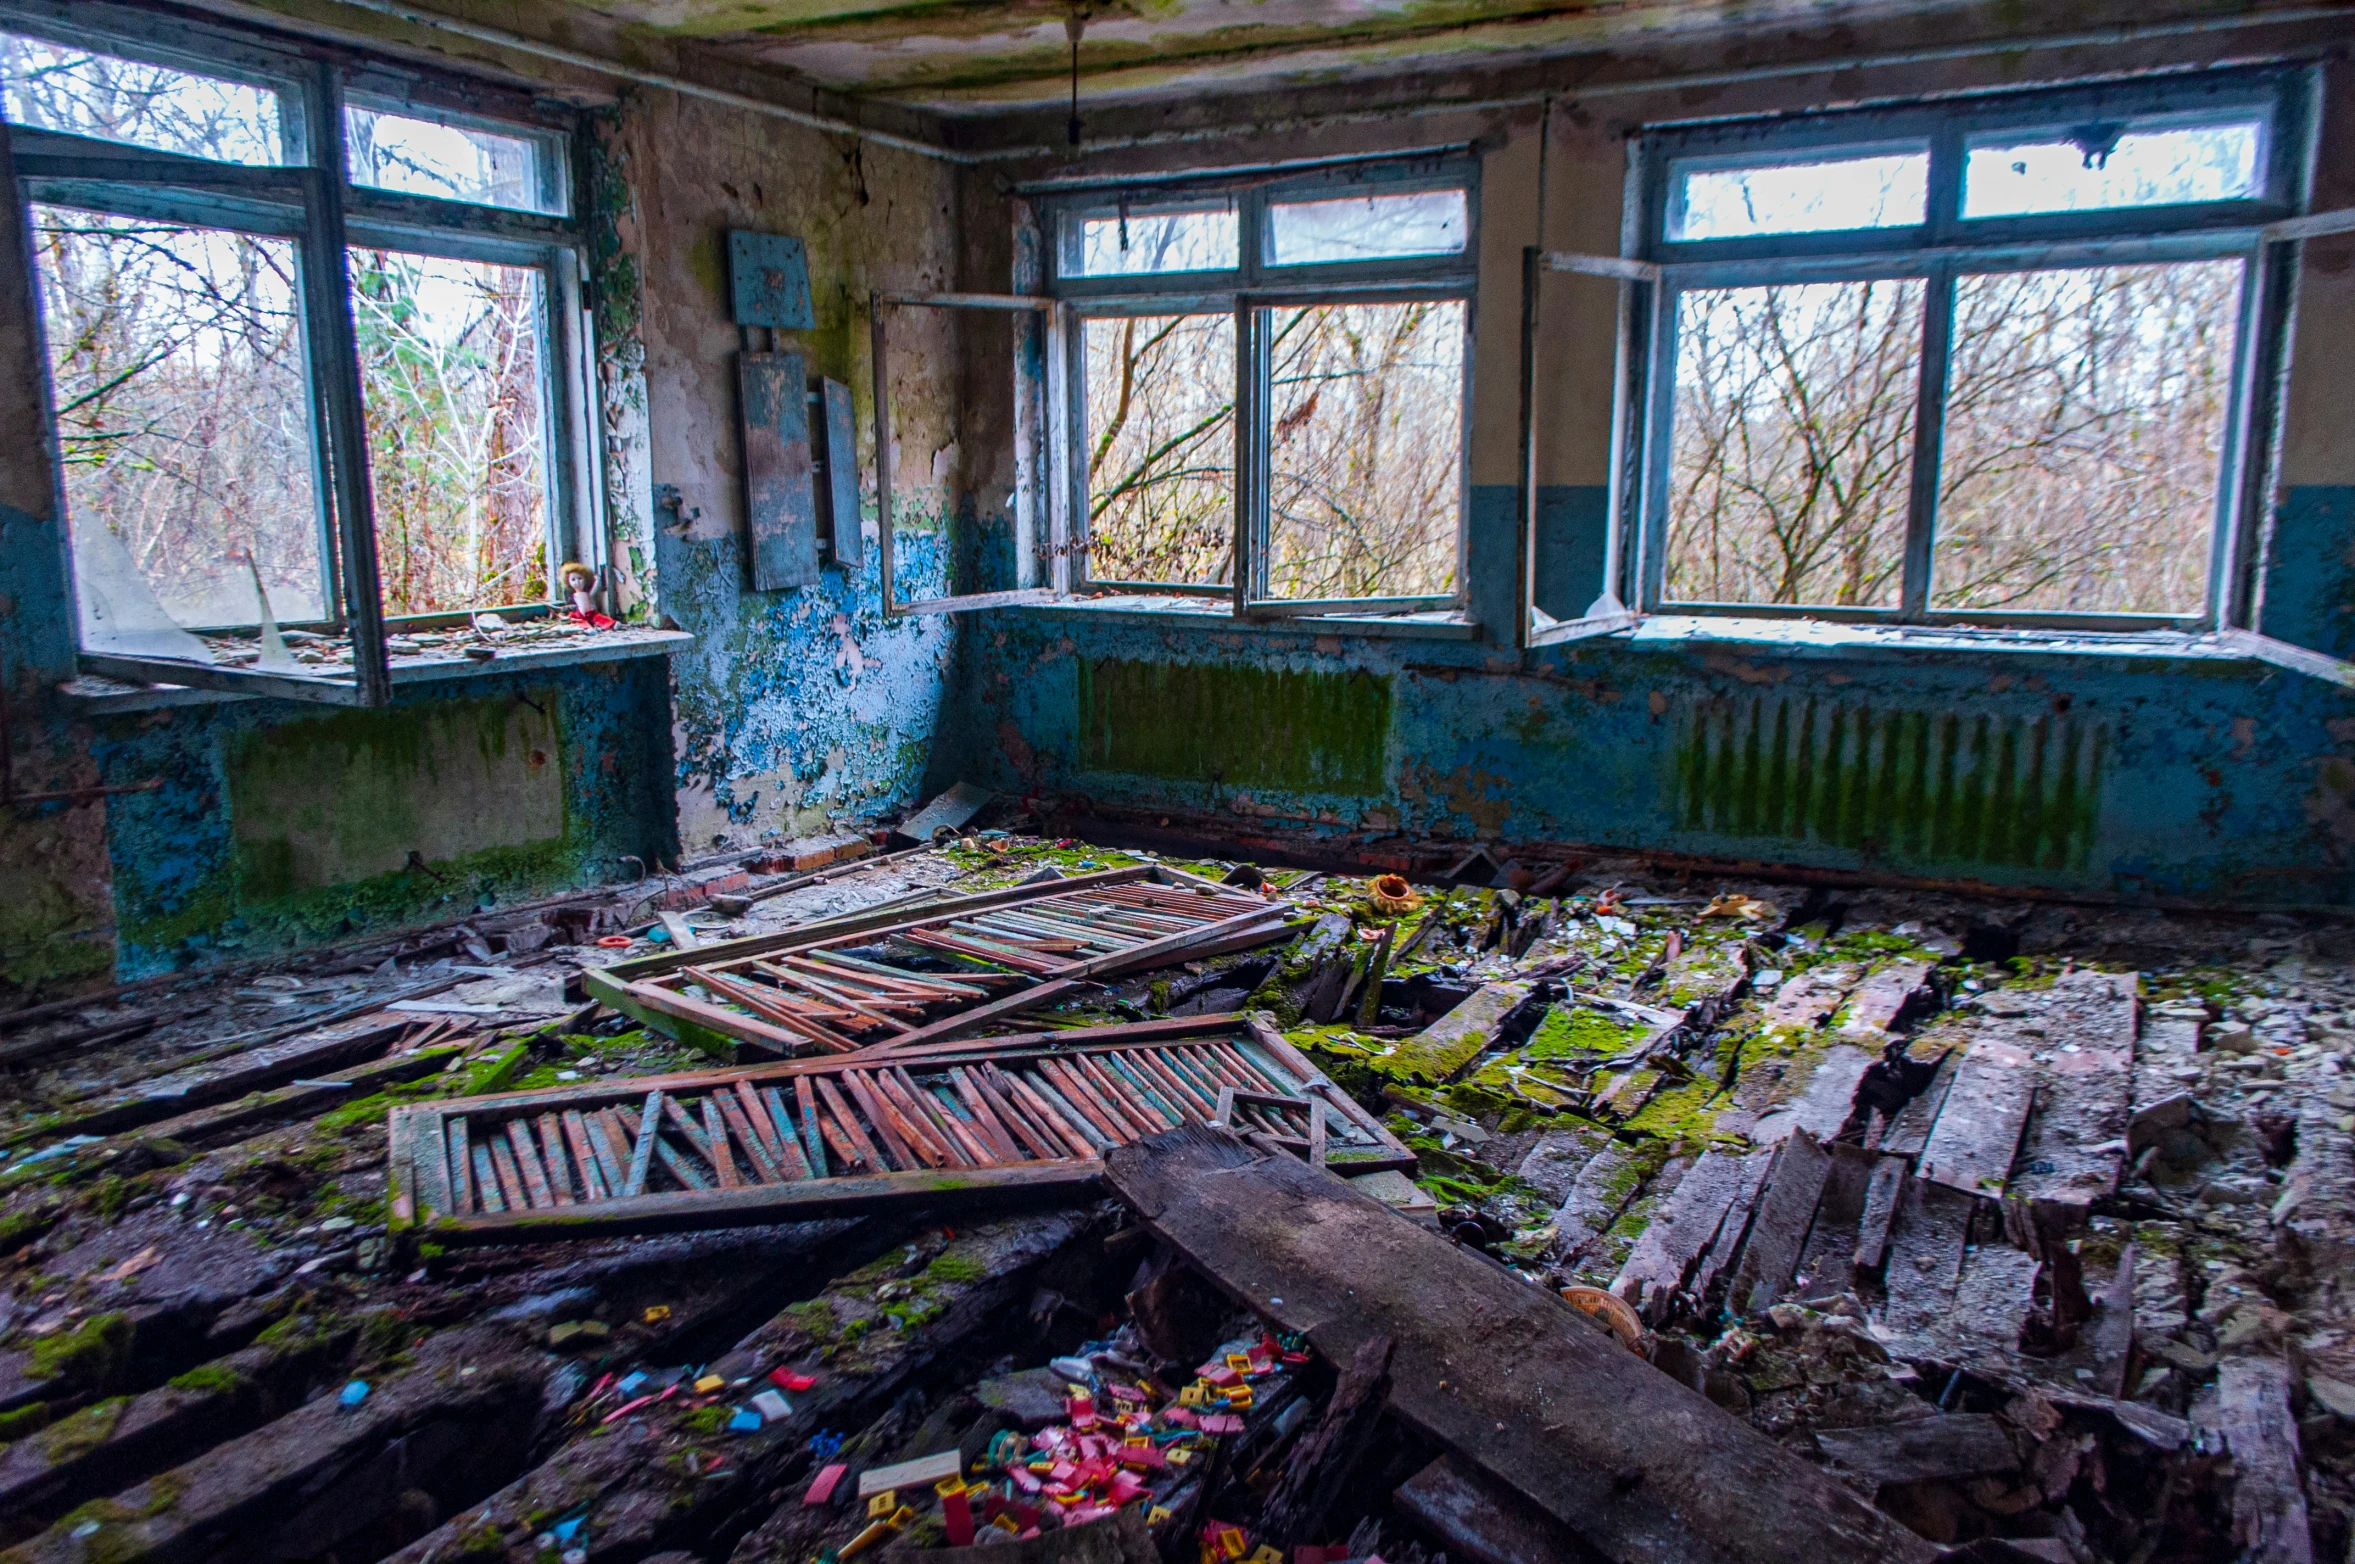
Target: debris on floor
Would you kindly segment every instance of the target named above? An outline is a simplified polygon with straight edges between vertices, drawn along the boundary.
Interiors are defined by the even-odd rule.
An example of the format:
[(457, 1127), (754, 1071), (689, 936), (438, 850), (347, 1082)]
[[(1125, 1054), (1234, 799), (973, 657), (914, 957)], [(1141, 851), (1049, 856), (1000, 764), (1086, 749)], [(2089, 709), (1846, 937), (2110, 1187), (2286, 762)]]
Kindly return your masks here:
[(1147, 853), (1021, 834), (1005, 800), (951, 798), (966, 814), (894, 852), (846, 834), (330, 951), (177, 975), (0, 1022), (0, 1544), (12, 1562), (253, 1558), (781, 1561), (899, 1557), (1228, 1561), (2020, 1557), (2138, 1564), (2347, 1556), (2354, 1513), (2355, 937), (2338, 924), (1681, 878), (1622, 863), (1463, 852), (1374, 875)]

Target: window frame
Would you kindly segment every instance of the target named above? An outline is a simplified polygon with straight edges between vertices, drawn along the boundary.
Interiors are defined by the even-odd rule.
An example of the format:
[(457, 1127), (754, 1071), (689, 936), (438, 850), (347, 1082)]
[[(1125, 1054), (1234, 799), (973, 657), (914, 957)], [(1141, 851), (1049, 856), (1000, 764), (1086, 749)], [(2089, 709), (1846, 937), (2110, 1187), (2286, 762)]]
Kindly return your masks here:
[[(77, 662), (85, 672), (122, 680), (357, 706), (388, 705), (394, 685), (387, 634), (464, 623), (478, 611), (526, 617), (548, 614), (563, 600), (556, 567), (574, 557), (602, 571), (611, 559), (596, 442), (597, 396), (586, 294), (587, 241), (578, 218), (382, 190), (352, 181), (344, 138), (346, 105), (526, 138), (537, 148), (542, 203), (579, 211), (572, 116), (500, 90), (322, 53), (212, 25), (148, 17), (114, 5), (4, 0), (0, 31), (265, 89), (279, 96), (283, 161), (270, 165), (232, 164), (10, 122), (7, 126), (16, 221), (36, 203), (291, 239), (301, 268), (297, 296), (309, 394), (325, 617), (280, 625), (351, 636), (350, 673), (274, 673), (83, 647), (79, 611), (74, 609)], [(539, 339), (547, 596), (531, 601), (396, 617), (384, 613), (349, 262), (352, 246), (534, 269), (542, 278)], [(79, 604), (61, 476), (58, 542), (69, 604)], [(44, 364), (44, 416), (53, 451), (60, 436)], [(38, 325), (38, 282), (25, 278)]]
[[(1234, 618), (1290, 618), (1464, 612), (1470, 600), (1467, 566), (1471, 497), (1472, 399), (1479, 265), (1480, 161), (1465, 150), (1311, 167), (1278, 168), (1239, 178), (1233, 171), (1172, 179), (1087, 186), (1041, 199), (1047, 293), (1061, 301), (1069, 318), (1063, 336), (1067, 464), (1060, 478), (1069, 526), (1070, 591), (1077, 594), (1225, 599)], [(1270, 529), (1267, 322), (1276, 308), (1455, 300), (1464, 304), (1454, 589), (1449, 593), (1312, 599), (1267, 596)], [(1227, 315), (1236, 323), (1234, 570), (1227, 584), (1100, 580), (1090, 571), (1086, 327), (1091, 320), (1174, 314)], [(1412, 193), (1461, 189), (1465, 198), (1465, 244), (1450, 254), (1280, 265), (1272, 261), (1270, 206), (1309, 199)], [(1234, 268), (1151, 274), (1075, 275), (1083, 221), (1121, 211), (1143, 216), (1221, 201), (1231, 202), (1237, 214), (1238, 263)]]
[[(2271, 66), (1757, 120), (1647, 128), (1631, 141), (1628, 303), (1628, 424), (1638, 447), (1618, 475), (1613, 515), (1635, 545), (1623, 551), (1632, 580), (1607, 582), (1639, 613), (1933, 626), (2131, 632), (2208, 630), (2228, 620), (2245, 581), (2248, 536), (2261, 512), (2286, 290), (2264, 231), (2296, 211), (2302, 196), (2312, 89), (2309, 71)], [(2203, 602), (2180, 613), (1943, 609), (1931, 606), (1941, 449), (1949, 384), (1948, 349), (1957, 279), (1971, 275), (2224, 258), (2242, 262), (2235, 345)], [(1678, 299), (1690, 289), (1914, 278), (1925, 286), (1900, 589), (1890, 608), (1688, 600), (1666, 596), (1667, 535), (1673, 462)], [(2101, 119), (2161, 129), (2254, 117), (2263, 125), (2257, 195), (2225, 201), (1972, 218), (1962, 216), (1969, 142), (1991, 135), (2057, 133)], [(1666, 237), (1680, 169), (1785, 163), (1848, 153), (1867, 155), (1910, 143), (1928, 155), (1924, 221), (1899, 227), (1689, 240)]]

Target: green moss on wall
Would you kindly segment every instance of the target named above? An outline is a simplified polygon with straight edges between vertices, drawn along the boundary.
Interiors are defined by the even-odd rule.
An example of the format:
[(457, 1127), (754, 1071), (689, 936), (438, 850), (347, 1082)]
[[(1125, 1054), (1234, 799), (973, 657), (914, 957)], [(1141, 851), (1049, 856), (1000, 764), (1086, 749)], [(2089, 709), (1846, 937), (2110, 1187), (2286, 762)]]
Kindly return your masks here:
[(1089, 769), (1222, 785), (1368, 797), (1384, 791), (1385, 752), (1392, 711), (1392, 679), (1362, 672), (1328, 673), (1229, 665), (1099, 659), (1079, 664), (1077, 682), (1080, 765)]

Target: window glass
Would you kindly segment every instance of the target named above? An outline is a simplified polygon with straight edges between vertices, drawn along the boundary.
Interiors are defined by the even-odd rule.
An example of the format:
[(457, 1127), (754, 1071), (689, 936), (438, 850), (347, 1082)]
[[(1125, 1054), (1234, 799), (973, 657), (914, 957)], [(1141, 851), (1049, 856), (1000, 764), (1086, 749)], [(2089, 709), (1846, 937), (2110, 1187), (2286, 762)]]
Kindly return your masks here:
[(1088, 577), (1098, 581), (1229, 584), (1233, 581), (1234, 485), (1234, 316), (1223, 313), (1090, 319), (1084, 323), (1088, 428)]
[(1340, 304), (1271, 310), (1270, 333), (1268, 568), (1271, 598), (1444, 595), (1455, 589), (1463, 445), (1462, 407), (1465, 303), (1455, 300), (1396, 304)]
[(1270, 260), (1280, 266), (1461, 253), (1466, 243), (1469, 204), (1464, 189), (1450, 189), (1398, 194), (1378, 194), (1312, 201), (1271, 203), (1268, 209)]
[(252, 625), (263, 617), (256, 575), (279, 621), (324, 617), (319, 510), (314, 492), (310, 403), (297, 304), (296, 246), (290, 240), (105, 216), (38, 204), (30, 209), (85, 644), (115, 650), (206, 656), (172, 627)]
[(1687, 290), (1677, 295), (1675, 396), (1665, 595), (1676, 601), (1862, 607), (1894, 607), (1901, 593), (1924, 293), (1918, 279)]
[(542, 275), (535, 269), (355, 248), (350, 260), (384, 603), (388, 615), (418, 614), (544, 600), (549, 593), (546, 427), (542, 388)]
[(1929, 158), (1924, 151), (1714, 168), (1678, 165), (1673, 171), (1667, 237), (1671, 240), (1693, 241), (1808, 232), (1864, 230), (1918, 225), (1925, 220)]
[(279, 94), (272, 90), (13, 35), (0, 34), (0, 76), (5, 78), (5, 112), (12, 123), (215, 160), (252, 165), (278, 164), (285, 159)]
[(1958, 610), (2198, 613), (2204, 604), (2235, 354), (2243, 262), (2233, 260), (1965, 276), (1957, 284), (1932, 585), (1932, 606)]
[(1206, 210), (1143, 212), (1080, 218), (1079, 276), (1141, 275), (1176, 272), (1231, 270), (1238, 265), (1239, 246), (1237, 216), (1231, 205)]
[(346, 107), (346, 136), (351, 179), (354, 183), (402, 193), (529, 211), (543, 210), (542, 143), (536, 138), (454, 126), (357, 107)]
[(2253, 121), (2134, 131), (2116, 124), (2087, 126), (2072, 135), (1971, 142), (1965, 170), (1964, 217), (1974, 218), (2248, 199), (2261, 195), (2262, 123)]

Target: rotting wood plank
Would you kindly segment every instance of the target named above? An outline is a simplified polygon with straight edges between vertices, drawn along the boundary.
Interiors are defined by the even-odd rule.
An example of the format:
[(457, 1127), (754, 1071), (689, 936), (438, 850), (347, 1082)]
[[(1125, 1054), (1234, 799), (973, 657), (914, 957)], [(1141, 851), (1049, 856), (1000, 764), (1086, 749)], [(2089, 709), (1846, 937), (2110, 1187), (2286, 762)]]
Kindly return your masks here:
[(1717, 1283), (1733, 1268), (1741, 1256), (1767, 1180), (1779, 1154), (1779, 1148), (1761, 1148), (1744, 1155), (1737, 1190), (1709, 1246), (1694, 1269), (1688, 1291), (1699, 1311), (1706, 1315), (1717, 1301)]
[(1964, 1056), (1931, 1128), (1917, 1167), (1918, 1178), (1972, 1195), (1991, 1195), (2001, 1190), (2009, 1176), (2036, 1093), (2034, 1062), (2028, 1052), (1995, 1038), (1978, 1038)]
[(1884, 1322), (1896, 1337), (1918, 1341), (1934, 1339), (1950, 1318), (1955, 1302), (1977, 1197), (1908, 1176), (1900, 1191), (1885, 1270)]
[(1688, 1170), (1639, 1237), (1609, 1289), (1635, 1307), (1648, 1323), (1658, 1325), (1668, 1317), (1677, 1294), (1685, 1288), (1744, 1185), (1744, 1159), (1725, 1152), (1707, 1151)]
[(1404, 1422), (1523, 1495), (1611, 1559), (1649, 1564), (1928, 1561), (1937, 1551), (1815, 1469), (1577, 1320), (1569, 1304), (1408, 1221), (1347, 1183), (1287, 1157), (1255, 1153), (1226, 1133), (1191, 1125), (1112, 1152), (1104, 1176), (1144, 1223), (1233, 1297), (1285, 1329), (1301, 1331), (1328, 1361), (1349, 1361), (1370, 1335), (1394, 1336), (1392, 1411)]
[(370, 1063), (303, 1077), (306, 1084), (292, 1084), (252, 1094), (228, 1103), (141, 1126), (144, 1134), (202, 1149), (222, 1145), (268, 1126), (313, 1117), (391, 1085), (421, 1078), (440, 1070), (466, 1051), (466, 1043), (407, 1049)]
[(1963, 1056), (1961, 1050), (1949, 1050), (1941, 1059), (1929, 1083), (1900, 1109), (1876, 1139), (1868, 1137), (1867, 1148), (1906, 1158), (1911, 1162), (1919, 1159), (1927, 1143), (1931, 1129), (1950, 1090)]
[[(2094, 1203), (2116, 1193), (2125, 1163), (2133, 1094), (2137, 975), (2078, 970), (2060, 975), (2042, 995), (2039, 1090), (2020, 1145), (2017, 1173), (2007, 1182), (2006, 1198), (2025, 1198), (2042, 1212), (2056, 1208), (2065, 1213), (2069, 1230), (2082, 1229)], [(2049, 1230), (2053, 1217), (2039, 1215)]]
[(2217, 1425), (2233, 1458), (2233, 1537), (2240, 1558), (2254, 1564), (2311, 1564), (2313, 1555), (2307, 1504), (2301, 1481), (2302, 1458), (2297, 1426), (2290, 1407), (2288, 1369), (2279, 1359), (2238, 1356), (2226, 1359), (2218, 1368)]
[(1909, 1013), (1922, 1007), (1929, 996), (1930, 963), (1917, 960), (1898, 960), (1875, 968), (1853, 992), (1843, 1010), (1836, 1015), (1841, 1031), (1871, 1046), (1884, 1040)]
[(1795, 1129), (1779, 1147), (1733, 1283), (1727, 1306), (1738, 1315), (1756, 1314), (1778, 1301), (1790, 1286), (1831, 1167), (1831, 1156), (1806, 1129)]
[(1486, 1478), (1481, 1472), (1443, 1455), (1392, 1492), (1391, 1505), (1444, 1545), (1451, 1561), (1459, 1558), (1482, 1564), (1591, 1564), (1598, 1556), (1562, 1525), (1518, 1493)]
[(1959, 1479), (2018, 1470), (2019, 1458), (2001, 1422), (1992, 1415), (1959, 1413), (1909, 1419), (1868, 1427), (1817, 1430), (1813, 1437), (1824, 1454), (1839, 1467), (1877, 1483), (1904, 1483)]
[(1887, 1259), (1892, 1225), (1908, 1170), (1903, 1157), (1885, 1155), (1876, 1158), (1868, 1181), (1854, 1258), (1854, 1269), (1861, 1275), (1878, 1275)]

